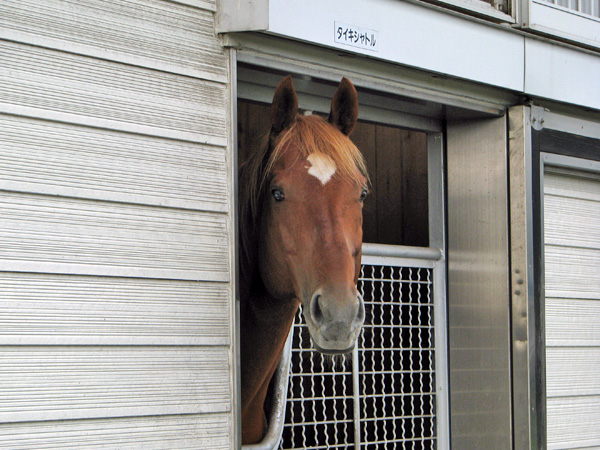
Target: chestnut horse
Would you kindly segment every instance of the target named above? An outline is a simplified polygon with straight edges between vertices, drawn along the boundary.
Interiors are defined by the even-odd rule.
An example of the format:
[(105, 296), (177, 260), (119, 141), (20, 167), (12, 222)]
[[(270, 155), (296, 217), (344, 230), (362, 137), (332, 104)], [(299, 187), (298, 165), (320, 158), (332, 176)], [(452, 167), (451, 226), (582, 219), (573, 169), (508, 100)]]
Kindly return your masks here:
[(362, 205), (367, 192), (367, 174), (362, 155), (348, 137), (356, 123), (358, 112), (357, 94), (353, 85), (344, 77), (334, 95), (328, 121), (316, 115), (298, 116), (298, 101), (290, 75), (282, 80), (276, 89), (271, 108), (271, 131), (266, 143), (247, 159), (240, 172), (241, 308), (241, 338), (242, 442), (248, 444), (259, 442), (264, 436), (266, 425), (264, 405), (269, 383), (280, 359), (286, 339), (300, 303), (315, 348), (325, 354), (349, 353), (354, 346), (365, 316), (363, 301), (356, 288), (361, 262), (362, 230)]

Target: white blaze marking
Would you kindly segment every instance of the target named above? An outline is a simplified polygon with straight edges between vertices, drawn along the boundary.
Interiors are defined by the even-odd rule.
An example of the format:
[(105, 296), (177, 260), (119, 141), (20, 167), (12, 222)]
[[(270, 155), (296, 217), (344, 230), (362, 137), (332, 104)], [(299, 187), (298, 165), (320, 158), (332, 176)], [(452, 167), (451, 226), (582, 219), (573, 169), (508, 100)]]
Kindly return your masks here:
[(316, 177), (324, 185), (329, 182), (332, 177), (335, 173), (337, 169), (335, 162), (328, 156), (324, 154), (320, 153), (315, 153), (308, 156), (307, 160), (312, 166), (307, 170), (309, 174)]

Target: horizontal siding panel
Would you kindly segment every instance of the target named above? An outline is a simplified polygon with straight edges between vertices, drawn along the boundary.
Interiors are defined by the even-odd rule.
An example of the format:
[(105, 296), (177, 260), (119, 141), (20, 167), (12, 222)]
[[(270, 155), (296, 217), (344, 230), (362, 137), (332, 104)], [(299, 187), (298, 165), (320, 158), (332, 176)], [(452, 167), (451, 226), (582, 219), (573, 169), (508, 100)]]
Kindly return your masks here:
[(216, 0), (167, 0), (177, 3), (203, 9), (210, 11), (217, 12)]
[(227, 348), (211, 347), (51, 347), (5, 347), (0, 352), (0, 422), (19, 422), (155, 415), (194, 414), (225, 412), (231, 411), (230, 368)]
[(585, 347), (581, 348), (563, 347), (546, 347), (546, 361), (547, 365), (546, 376), (546, 394), (548, 398), (585, 395), (592, 396), (600, 396), (600, 347)]
[[(0, 3), (0, 38), (56, 49), (139, 66), (222, 82), (227, 82), (227, 61), (223, 48), (214, 31), (215, 1), (190, 0), (177, 2), (161, 0), (109, 0), (100, 2), (96, 0), (5, 0)], [(209, 8), (208, 12), (198, 8)]]
[[(549, 168), (547, 174), (544, 178), (544, 193), (550, 195), (559, 196), (567, 198), (592, 200), (590, 201), (600, 202), (600, 176), (589, 173), (565, 171), (562, 174), (560, 169)], [(558, 169), (558, 173), (554, 172)]]
[(2, 301), (2, 313), (0, 317), (0, 345), (222, 345), (230, 345), (230, 288), (226, 284), (185, 281), (74, 276), (39, 274), (0, 273), (0, 297)]
[(545, 273), (546, 283), (545, 288), (546, 296), (551, 297), (579, 298), (590, 299), (600, 299), (600, 263), (600, 250), (563, 247), (561, 246), (545, 245)]
[(600, 347), (600, 301), (596, 300), (582, 299), (570, 299), (546, 297), (545, 316), (546, 341), (548, 346), (556, 346), (560, 345), (569, 347), (578, 346), (595, 346)]
[(555, 398), (547, 400), (547, 428), (552, 431), (548, 433), (548, 450), (568, 448), (573, 449), (600, 446), (600, 408), (600, 396), (578, 397)]
[(544, 208), (545, 234), (544, 238), (546, 244), (577, 247), (600, 250), (600, 202), (582, 199), (545, 195)]
[(545, 173), (544, 182), (545, 274), (546, 390), (548, 449), (588, 449), (600, 446), (600, 376), (600, 272), (598, 268), (600, 264), (600, 179), (589, 174), (551, 169)]
[(225, 148), (91, 128), (4, 115), (0, 115), (0, 189), (146, 204), (223, 212), (228, 212), (227, 166)]
[(0, 113), (5, 113), (157, 136), (223, 146), (227, 145), (226, 85), (157, 71), (4, 41), (0, 41)]
[(214, 29), (215, 0), (7, 0), (0, 3), (0, 297), (4, 314), (0, 314), (0, 449), (229, 449), (234, 439), (231, 344), (230, 192), (228, 158), (229, 59)]
[(0, 425), (0, 450), (27, 450), (36, 449), (61, 450), (65, 449), (108, 450), (195, 450), (199, 449), (222, 450), (230, 450), (230, 417), (225, 414), (214, 414), (210, 415), (192, 415), (153, 417), (139, 417), (112, 419), (80, 420), (67, 422), (61, 421), (56, 422), (7, 424)]
[(182, 210), (6, 192), (0, 192), (0, 249), (0, 271), (37, 272), (186, 279), (210, 281), (229, 281), (228, 219), (226, 215)]

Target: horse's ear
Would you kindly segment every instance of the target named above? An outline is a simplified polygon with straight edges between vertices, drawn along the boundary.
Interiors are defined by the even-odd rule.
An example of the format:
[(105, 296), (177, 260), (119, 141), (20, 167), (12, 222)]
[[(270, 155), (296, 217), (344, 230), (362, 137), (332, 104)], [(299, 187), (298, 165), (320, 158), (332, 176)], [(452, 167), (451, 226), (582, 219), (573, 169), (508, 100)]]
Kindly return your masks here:
[(279, 133), (289, 126), (295, 119), (298, 112), (298, 100), (294, 89), (291, 75), (287, 75), (277, 86), (273, 99), (271, 109), (271, 116), (272, 132)]
[(339, 86), (333, 98), (328, 121), (335, 126), (346, 135), (350, 135), (356, 124), (358, 117), (358, 101), (356, 89), (350, 81), (344, 77), (341, 81)]

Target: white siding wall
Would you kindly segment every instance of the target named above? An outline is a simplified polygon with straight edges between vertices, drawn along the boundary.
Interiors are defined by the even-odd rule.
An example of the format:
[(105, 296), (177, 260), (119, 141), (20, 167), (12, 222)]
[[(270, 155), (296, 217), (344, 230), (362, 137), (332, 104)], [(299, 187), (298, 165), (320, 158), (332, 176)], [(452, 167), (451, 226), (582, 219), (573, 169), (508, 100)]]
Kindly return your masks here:
[(214, 33), (215, 0), (5, 0), (0, 3), (0, 379), (0, 449), (229, 449), (233, 432), (231, 330), (231, 196), (228, 138), (229, 78), (228, 59)]
[(594, 179), (566, 172), (547, 171), (544, 180), (545, 263), (546, 293), (545, 311), (546, 331), (547, 411), (548, 449), (600, 449), (600, 231), (600, 175)]

